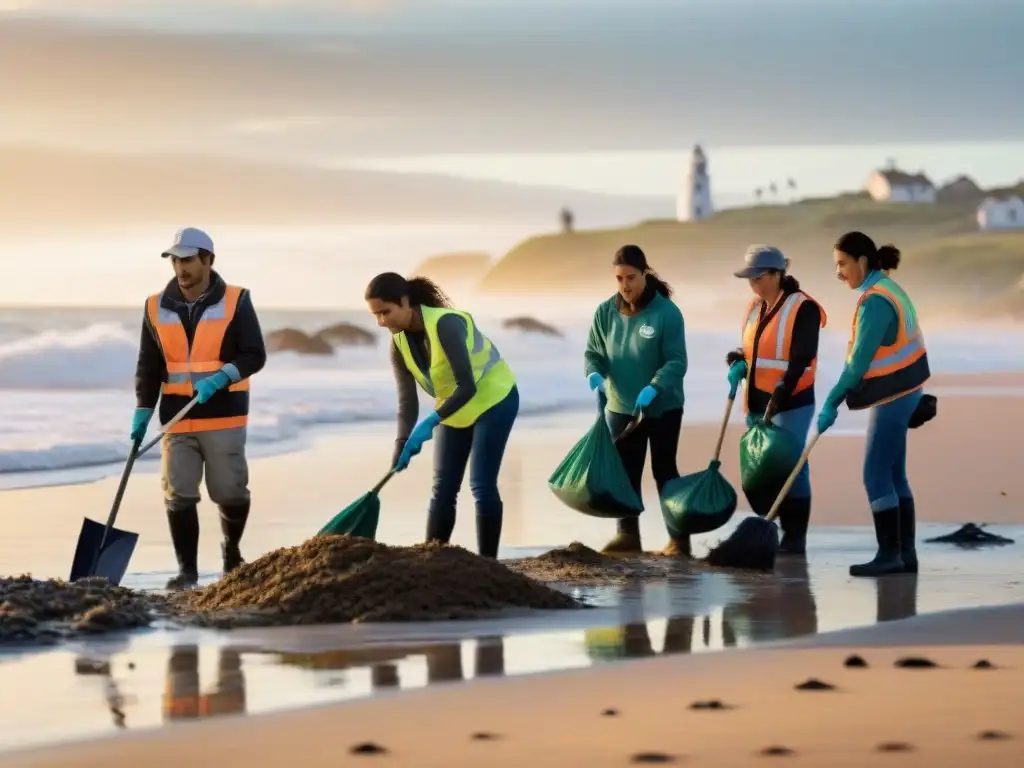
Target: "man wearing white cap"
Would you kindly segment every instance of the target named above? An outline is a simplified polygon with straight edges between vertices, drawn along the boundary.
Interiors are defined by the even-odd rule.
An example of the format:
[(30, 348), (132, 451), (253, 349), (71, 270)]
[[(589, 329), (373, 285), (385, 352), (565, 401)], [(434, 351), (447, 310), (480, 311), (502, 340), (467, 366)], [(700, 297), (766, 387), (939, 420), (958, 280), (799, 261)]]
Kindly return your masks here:
[(146, 300), (136, 374), (137, 405), (131, 429), (131, 440), (141, 442), (159, 399), (159, 420), (164, 425), (196, 396), (199, 402), (162, 439), (162, 482), (170, 531), (180, 572), (167, 583), (168, 590), (193, 587), (198, 581), (197, 555), (199, 536), (198, 505), (204, 469), (207, 492), (219, 509), (222, 534), (223, 573), (228, 573), (243, 562), (239, 547), (249, 513), (248, 471), (245, 450), (249, 405), (249, 378), (264, 367), (266, 354), (262, 331), (248, 290), (227, 284), (212, 267), (215, 259), (212, 238), (199, 228), (184, 228), (177, 233), (173, 244), (161, 256), (170, 259), (175, 275), (162, 291)]

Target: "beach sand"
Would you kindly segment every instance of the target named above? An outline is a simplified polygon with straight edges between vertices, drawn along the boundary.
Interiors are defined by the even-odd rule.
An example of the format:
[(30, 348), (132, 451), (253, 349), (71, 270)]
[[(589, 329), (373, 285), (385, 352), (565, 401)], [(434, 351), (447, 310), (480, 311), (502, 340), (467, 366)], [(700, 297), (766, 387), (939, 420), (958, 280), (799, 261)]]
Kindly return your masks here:
[[(91, 742), (0, 756), (0, 766), (79, 767), (214, 765), (237, 766), (301, 764), (310, 767), (355, 764), (426, 766), (622, 766), (637, 764), (758, 766), (771, 757), (798, 759), (801, 764), (855, 768), (870, 765), (936, 766), (973, 764), (1014, 767), (1024, 764), (1024, 645), (1024, 605), (927, 616), (808, 639), (773, 648), (657, 658), (589, 669), (447, 686), (363, 702), (244, 718), (231, 716)], [(906, 658), (928, 659), (937, 667), (904, 669), (895, 663)], [(869, 666), (848, 668), (844, 662), (855, 653)], [(807, 681), (820, 681), (830, 688), (799, 690)], [(709, 708), (694, 703), (718, 701), (725, 706)], [(993, 667), (974, 668), (983, 659)], [(368, 744), (387, 751), (375, 754)]]
[[(908, 465), (920, 520), (956, 525), (969, 521), (1007, 524), (1024, 522), (1024, 473), (1019, 471), (1019, 446), (1024, 430), (1024, 412), (1018, 396), (1004, 393), (1024, 379), (1014, 373), (991, 376), (935, 376), (940, 415), (930, 423), (910, 432)], [(319, 436), (311, 449), (251, 460), (250, 468), (253, 509), (242, 550), (249, 559), (281, 546), (297, 544), (314, 534), (336, 511), (365, 492), (386, 472), (393, 439), (392, 424), (364, 424)], [(614, 531), (614, 521), (586, 518), (559, 505), (547, 487), (546, 478), (592, 422), (591, 413), (522, 418), (511, 438), (500, 478), (505, 507), (502, 557), (513, 556), (510, 547), (561, 547), (576, 539), (598, 549)], [(66, 577), (82, 516), (104, 521), (119, 478), (111, 476), (93, 483), (0, 492), (0, 510), (7, 526), (0, 540), (0, 559), (7, 573), (31, 572), (38, 577)], [(870, 526), (870, 515), (862, 486), (863, 436), (825, 435), (810, 459), (814, 497), (812, 527), (843, 525)], [(131, 571), (165, 575), (175, 568), (155, 465), (132, 477), (116, 525), (141, 533)], [(433, 464), (429, 448), (383, 490), (379, 540), (408, 545), (423, 539)], [(716, 425), (687, 423), (685, 419), (679, 454), (679, 471), (686, 473), (706, 469), (717, 438)], [(206, 499), (199, 510), (203, 526), (199, 565), (210, 579), (219, 568), (219, 535), (216, 508)], [(649, 471), (644, 490), (647, 509), (641, 522), (647, 548), (661, 548), (666, 539)], [(453, 543), (475, 549), (475, 523), (467, 472)], [(722, 472), (738, 488), (737, 453), (742, 426), (731, 425), (724, 444)], [(966, 387), (975, 395), (951, 397), (941, 393)], [(845, 410), (836, 426), (843, 427)], [(741, 493), (740, 509), (747, 508)]]

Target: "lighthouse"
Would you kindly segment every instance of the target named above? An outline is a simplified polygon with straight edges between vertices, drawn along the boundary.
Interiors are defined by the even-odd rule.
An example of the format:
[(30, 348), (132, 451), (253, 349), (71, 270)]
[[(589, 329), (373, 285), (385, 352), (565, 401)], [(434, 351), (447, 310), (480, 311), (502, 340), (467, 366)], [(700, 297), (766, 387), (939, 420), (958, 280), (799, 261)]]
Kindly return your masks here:
[(710, 177), (708, 171), (706, 155), (700, 145), (695, 145), (693, 149), (688, 167), (684, 176), (683, 185), (678, 196), (677, 205), (677, 221), (698, 221), (710, 218), (713, 214), (710, 185)]

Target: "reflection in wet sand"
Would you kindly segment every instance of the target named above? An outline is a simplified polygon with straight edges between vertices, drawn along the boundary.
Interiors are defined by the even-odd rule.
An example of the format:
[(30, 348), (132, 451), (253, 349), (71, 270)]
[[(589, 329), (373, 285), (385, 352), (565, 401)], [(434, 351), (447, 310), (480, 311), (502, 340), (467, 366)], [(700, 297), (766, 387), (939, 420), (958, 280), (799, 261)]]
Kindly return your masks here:
[(876, 579), (876, 621), (880, 622), (896, 620), (917, 616), (918, 574), (900, 574)]
[(201, 685), (199, 665), (200, 649), (197, 644), (172, 646), (167, 664), (162, 710), (164, 722), (242, 713), (246, 712), (246, 683), (240, 653), (230, 648), (219, 648), (216, 683), (212, 691), (203, 694)]
[(733, 647), (737, 645), (780, 640), (818, 632), (817, 609), (807, 559), (800, 557), (779, 557), (773, 578), (768, 581), (761, 579), (754, 589), (747, 590), (745, 599), (726, 605), (723, 615), (723, 634), (726, 647)]

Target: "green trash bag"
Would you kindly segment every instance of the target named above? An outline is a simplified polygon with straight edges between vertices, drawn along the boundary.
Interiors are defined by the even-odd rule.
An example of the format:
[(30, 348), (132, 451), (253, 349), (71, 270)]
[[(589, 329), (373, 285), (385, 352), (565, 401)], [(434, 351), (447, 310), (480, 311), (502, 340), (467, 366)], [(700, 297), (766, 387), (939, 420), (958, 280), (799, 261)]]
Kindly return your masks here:
[(577, 443), (548, 479), (549, 488), (567, 506), (586, 515), (603, 518), (619, 518), (639, 515), (643, 510), (642, 502), (630, 482), (604, 417), (603, 409), (594, 425), (584, 437)]
[(661, 508), (667, 531), (674, 538), (710, 532), (726, 524), (736, 510), (738, 499), (736, 491), (719, 470), (721, 462), (713, 459), (706, 470), (678, 477), (665, 484), (660, 495)]
[[(766, 494), (772, 495), (780, 490), (797, 464), (803, 451), (803, 443), (796, 435), (780, 427), (757, 420), (740, 438), (740, 464), (742, 489), (750, 497), (761, 497)], [(774, 502), (774, 496), (768, 503)]]
[(381, 507), (379, 493), (384, 486), (394, 475), (395, 471), (391, 470), (375, 487), (345, 508), (332, 518), (316, 535), (342, 535), (346, 534), (369, 539), (375, 539), (380, 516)]

